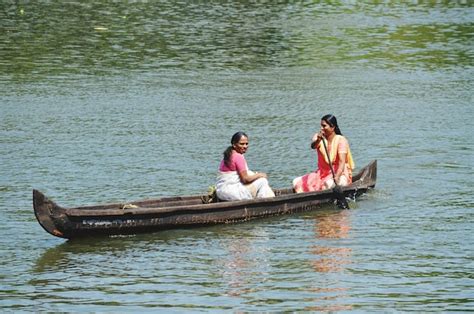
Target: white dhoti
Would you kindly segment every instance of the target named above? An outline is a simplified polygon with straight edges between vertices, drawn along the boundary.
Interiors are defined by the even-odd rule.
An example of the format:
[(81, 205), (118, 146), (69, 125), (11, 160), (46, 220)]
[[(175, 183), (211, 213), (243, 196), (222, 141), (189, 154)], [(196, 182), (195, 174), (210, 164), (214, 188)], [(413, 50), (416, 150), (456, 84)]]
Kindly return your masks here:
[(216, 185), (216, 193), (218, 198), (222, 200), (230, 201), (235, 200), (242, 200), (256, 198), (274, 197), (275, 195), (273, 191), (270, 187), (267, 178), (260, 178), (254, 181), (249, 184), (244, 185), (240, 180), (240, 178), (237, 172), (233, 171), (234, 172), (219, 172), (218, 179)]

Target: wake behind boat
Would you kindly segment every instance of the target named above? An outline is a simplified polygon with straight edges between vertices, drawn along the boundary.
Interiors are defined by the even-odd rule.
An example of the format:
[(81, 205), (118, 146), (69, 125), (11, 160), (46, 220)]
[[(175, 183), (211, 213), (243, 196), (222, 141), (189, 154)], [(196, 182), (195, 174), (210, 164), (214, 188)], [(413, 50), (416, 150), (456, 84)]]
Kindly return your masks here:
[[(304, 193), (296, 193), (291, 189), (274, 189), (276, 197), (236, 201), (212, 201), (209, 195), (179, 196), (123, 203), (67, 208), (62, 207), (47, 198), (44, 194), (37, 190), (33, 190), (33, 205), (36, 218), (42, 227), (49, 233), (58, 237), (70, 239), (80, 237), (103, 235), (132, 234), (178, 228), (245, 221), (258, 218), (314, 210), (319, 208), (321, 204), (333, 202), (337, 197), (333, 190), (327, 190)], [(348, 186), (342, 188), (344, 195), (354, 199), (362, 194), (375, 187), (377, 167), (377, 163), (375, 159), (358, 172), (353, 178), (353, 183)]]

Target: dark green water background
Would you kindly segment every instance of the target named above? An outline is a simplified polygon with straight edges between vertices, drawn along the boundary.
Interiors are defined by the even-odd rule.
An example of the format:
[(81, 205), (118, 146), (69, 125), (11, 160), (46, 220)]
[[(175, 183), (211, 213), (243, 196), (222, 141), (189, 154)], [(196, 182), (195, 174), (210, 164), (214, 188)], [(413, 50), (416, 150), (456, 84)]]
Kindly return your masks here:
[[(473, 144), (474, 4), (470, 1), (256, 1), (177, 2), (173, 1), (0, 1), (0, 308), (4, 311), (142, 312), (255, 311), (471, 311), (474, 305), (473, 218)], [(214, 181), (221, 154), (235, 131), (242, 130), (251, 136), (247, 159), (252, 170), (267, 172), (273, 187), (289, 187), (292, 179), (315, 168), (315, 157), (309, 148), (310, 137), (318, 128), (320, 116), (331, 112), (337, 116), (343, 133), (348, 137), (358, 168), (377, 158), (379, 165), (377, 188), (344, 212), (328, 206), (311, 213), (258, 220), (249, 223), (69, 242), (46, 234), (33, 217), (31, 189), (40, 189), (64, 207), (204, 192)]]

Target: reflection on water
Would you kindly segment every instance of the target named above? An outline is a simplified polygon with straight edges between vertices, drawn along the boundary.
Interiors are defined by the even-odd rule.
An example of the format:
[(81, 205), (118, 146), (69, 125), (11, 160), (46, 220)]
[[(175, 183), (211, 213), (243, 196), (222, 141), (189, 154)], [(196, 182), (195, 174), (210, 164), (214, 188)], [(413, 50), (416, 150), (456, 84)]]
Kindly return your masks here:
[(130, 236), (111, 237), (87, 238), (66, 241), (59, 245), (46, 250), (36, 261), (34, 271), (39, 273), (53, 271), (64, 271), (69, 268), (76, 268), (83, 264), (93, 260), (93, 256), (116, 256), (125, 254), (127, 249), (134, 245), (133, 237), (134, 239), (136, 237), (132, 235)]
[(347, 289), (343, 288), (332, 288), (320, 289), (316, 288), (312, 291), (318, 294), (331, 295), (326, 297), (315, 299), (315, 303), (321, 303), (325, 302), (330, 303), (329, 305), (319, 306), (310, 306), (305, 308), (306, 311), (318, 311), (327, 312), (340, 311), (353, 310), (353, 305), (348, 305), (342, 304), (338, 301), (340, 300), (349, 296), (349, 295), (345, 293)]
[(226, 295), (234, 297), (238, 297), (256, 291), (255, 282), (260, 282), (265, 281), (266, 275), (266, 270), (269, 266), (267, 260), (269, 247), (263, 243), (268, 243), (268, 236), (263, 228), (258, 228), (248, 232), (244, 238), (242, 235), (227, 237), (220, 241), (222, 248), (225, 252), (222, 261), (218, 262), (223, 282), (224, 282), (226, 287)]
[[(351, 230), (350, 219), (351, 210), (324, 211), (315, 215), (314, 220), (314, 228), (316, 243), (324, 243), (333, 244), (339, 246), (319, 245), (313, 245), (310, 252), (315, 256), (312, 262), (312, 266), (315, 271), (321, 273), (326, 273), (343, 272), (346, 265), (351, 263), (352, 248), (340, 247), (340, 239), (347, 239)], [(328, 307), (311, 307), (310, 310), (321, 311), (332, 311), (351, 310), (353, 305), (342, 304), (343, 300), (347, 298), (349, 294), (349, 288), (340, 286), (345, 284), (341, 281), (334, 284), (337, 287), (314, 288), (312, 291), (318, 294), (330, 295), (323, 299), (333, 301)]]
[(70, 244), (65, 242), (60, 245), (46, 250), (36, 261), (35, 266), (32, 270), (36, 273), (41, 273), (45, 271), (53, 270), (57, 270), (69, 266), (68, 259), (68, 255)]
[[(324, 240), (329, 239), (344, 239), (349, 237), (350, 225), (350, 210), (343, 210), (341, 211), (333, 212), (317, 215), (315, 219), (315, 230), (316, 238)], [(311, 251), (317, 258), (313, 264), (314, 269), (319, 272), (328, 272), (343, 271), (345, 265), (350, 264), (351, 249), (343, 247), (333, 247), (318, 245), (314, 245)]]
[(247, 239), (236, 239), (233, 241), (228, 241), (224, 244), (229, 256), (224, 260), (223, 265), (222, 273), (224, 280), (228, 282), (229, 290), (225, 293), (231, 296), (238, 296), (250, 292), (248, 285), (250, 279), (249, 276), (249, 272), (255, 265), (255, 261), (251, 261), (249, 258), (251, 251), (251, 242)]
[(330, 272), (343, 271), (345, 265), (350, 264), (349, 258), (351, 253), (351, 249), (347, 248), (335, 248), (320, 246), (314, 246), (312, 252), (314, 254), (319, 257), (313, 264), (314, 269), (319, 272)]

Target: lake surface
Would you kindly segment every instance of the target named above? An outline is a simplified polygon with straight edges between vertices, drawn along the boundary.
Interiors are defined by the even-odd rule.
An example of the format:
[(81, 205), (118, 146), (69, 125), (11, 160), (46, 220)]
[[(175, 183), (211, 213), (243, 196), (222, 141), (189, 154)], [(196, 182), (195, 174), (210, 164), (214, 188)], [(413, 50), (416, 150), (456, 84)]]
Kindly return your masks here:
[[(1, 1), (0, 8), (0, 303), (1, 311), (148, 312), (331, 311), (335, 312), (438, 311), (468, 311), (474, 308), (473, 214), (474, 118), (473, 102), (474, 52), (474, 6), (471, 1), (357, 1), (189, 3), (134, 1), (109, 2)], [(349, 139), (357, 169), (374, 159), (379, 160), (377, 188), (343, 211), (329, 205), (313, 212), (258, 220), (246, 223), (118, 237), (68, 241), (48, 235), (36, 221), (32, 208), (32, 188), (39, 189), (64, 207), (206, 192), (214, 182), (219, 161), (234, 132), (242, 130), (250, 135), (250, 147), (246, 157), (251, 169), (267, 172), (273, 188), (289, 187), (293, 178), (316, 169), (315, 155), (309, 148), (310, 137), (318, 130), (321, 117), (329, 112), (337, 116), (343, 134)]]

